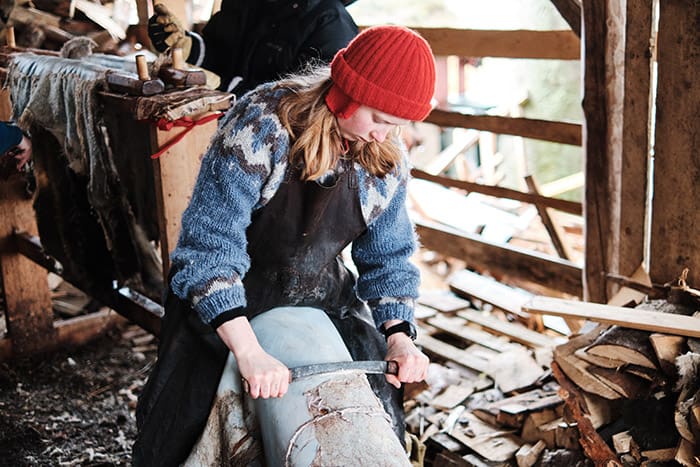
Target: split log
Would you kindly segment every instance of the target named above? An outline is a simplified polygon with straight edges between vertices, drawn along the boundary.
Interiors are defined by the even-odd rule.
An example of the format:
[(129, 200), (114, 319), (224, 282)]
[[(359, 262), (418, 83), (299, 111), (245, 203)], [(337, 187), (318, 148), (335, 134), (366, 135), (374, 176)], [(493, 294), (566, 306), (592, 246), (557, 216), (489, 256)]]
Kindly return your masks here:
[(585, 334), (572, 338), (566, 343), (556, 347), (554, 350), (554, 360), (559, 366), (565, 375), (579, 387), (583, 390), (589, 393), (598, 395), (604, 398), (613, 400), (621, 398), (621, 395), (603, 383), (588, 371), (592, 365), (578, 358), (574, 354), (576, 350), (588, 346), (604, 332), (609, 328), (602, 326), (598, 326), (597, 328)]
[(668, 375), (673, 376), (677, 375), (675, 362), (677, 357), (684, 353), (686, 349), (686, 337), (655, 333), (649, 335), (649, 340), (657, 358), (661, 370)]
[(585, 351), (590, 354), (606, 358), (622, 360), (629, 363), (652, 369), (657, 369), (658, 367), (654, 350), (649, 339), (649, 332), (633, 329), (624, 328), (619, 326), (614, 326), (599, 336)]
[(594, 366), (590, 366), (589, 371), (598, 378), (617, 392), (628, 399), (640, 399), (648, 396), (650, 387), (649, 382), (634, 375), (612, 369)]
[(547, 432), (544, 428), (548, 423), (561, 418), (560, 410), (549, 409), (545, 409), (537, 412), (532, 412), (527, 415), (523, 423), (520, 435), (524, 442), (535, 443), (541, 440), (546, 443), (546, 446), (551, 449), (556, 448), (556, 432)]
[(591, 422), (586, 415), (585, 403), (581, 394), (574, 384), (568, 379), (556, 362), (552, 362), (552, 370), (554, 375), (561, 387), (559, 393), (562, 398), (570, 409), (573, 416), (577, 423), (580, 436), (579, 441), (585, 453), (596, 465), (612, 466), (623, 467), (615, 454), (607, 445), (596, 431)]
[(546, 409), (553, 410), (563, 402), (556, 391), (545, 391), (541, 389), (537, 389), (531, 391), (494, 402), (485, 406), (473, 409), (472, 413), (479, 418), (490, 424), (516, 428), (522, 427), (526, 418), (529, 413), (542, 411)]
[(532, 467), (536, 463), (546, 446), (544, 442), (540, 440), (534, 446), (528, 445), (523, 445), (516, 453), (516, 460), (518, 467)]

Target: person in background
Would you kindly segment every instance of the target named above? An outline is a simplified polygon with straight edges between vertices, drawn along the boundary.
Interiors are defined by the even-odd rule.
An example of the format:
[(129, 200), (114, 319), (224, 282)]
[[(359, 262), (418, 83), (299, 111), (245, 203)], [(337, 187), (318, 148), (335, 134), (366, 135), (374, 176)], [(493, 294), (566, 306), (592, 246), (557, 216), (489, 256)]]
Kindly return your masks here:
[(9, 122), (0, 121), (0, 155), (3, 157), (10, 157), (14, 158), (17, 170), (22, 170), (31, 158), (32, 152), (32, 146), (30, 138), (24, 134), (20, 128)]
[(187, 62), (216, 73), (222, 79), (218, 89), (240, 95), (262, 83), (278, 79), (289, 73), (298, 71), (305, 65), (317, 61), (329, 63), (337, 51), (346, 46), (359, 30), (345, 7), (355, 0), (224, 0), (220, 11), (213, 15), (200, 34), (185, 29), (163, 4), (154, 4), (155, 13), (149, 20), (149, 36), (155, 49), (162, 53), (172, 47), (180, 47)]
[[(378, 375), (369, 381), (393, 422), (394, 431), (403, 443), (404, 429), (401, 384), (424, 380), (430, 360), (415, 345), (414, 309), (420, 278), (418, 269), (409, 261), (416, 248), (415, 232), (405, 204), (410, 167), (399, 133), (402, 126), (425, 119), (432, 109), (435, 86), (435, 63), (429, 44), (415, 32), (402, 26), (376, 26), (366, 29), (336, 54), (331, 64), (258, 87), (242, 96), (222, 119), (202, 163), (189, 206), (184, 212), (178, 245), (173, 252), (157, 362), (139, 399), (137, 414), (138, 437), (134, 449), (134, 465), (176, 465), (182, 462), (205, 427), (228, 356), (232, 354), (251, 398), (281, 398), (288, 392), (290, 373), (286, 365), (266, 352), (257, 339), (249, 320), (270, 310), (284, 308), (300, 314), (306, 306), (315, 308), (330, 317), (354, 360), (395, 360), (399, 366), (398, 375)], [(357, 278), (344, 264), (341, 253), (349, 244)], [(317, 350), (313, 342), (300, 342), (312, 354)]]

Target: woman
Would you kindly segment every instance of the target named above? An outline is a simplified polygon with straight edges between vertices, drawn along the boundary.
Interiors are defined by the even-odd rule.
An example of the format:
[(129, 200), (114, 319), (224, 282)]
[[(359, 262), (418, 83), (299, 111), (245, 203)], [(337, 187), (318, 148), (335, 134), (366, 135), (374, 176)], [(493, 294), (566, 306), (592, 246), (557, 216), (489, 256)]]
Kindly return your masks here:
[[(396, 435), (404, 436), (400, 390), (401, 383), (421, 381), (426, 375), (429, 359), (414, 346), (413, 307), (420, 275), (409, 259), (415, 249), (415, 235), (405, 207), (408, 164), (397, 133), (401, 125), (424, 119), (430, 111), (435, 82), (435, 62), (427, 42), (411, 30), (397, 26), (374, 26), (364, 31), (335, 55), (329, 71), (325, 69), (261, 86), (243, 96), (223, 119), (204, 159), (189, 207), (185, 210), (178, 246), (172, 254), (170, 284), (157, 364), (140, 399), (137, 416), (140, 433), (134, 451), (134, 464), (179, 463), (186, 457), (204, 428), (227, 356), (231, 352), (252, 398), (282, 398), (289, 389), (289, 369), (260, 346), (249, 320), (276, 307), (312, 307), (323, 310), (335, 325), (355, 360), (393, 360), (399, 363), (399, 374), (371, 378), (372, 386), (394, 421)], [(356, 280), (338, 256), (352, 242), (352, 258), (359, 274)]]

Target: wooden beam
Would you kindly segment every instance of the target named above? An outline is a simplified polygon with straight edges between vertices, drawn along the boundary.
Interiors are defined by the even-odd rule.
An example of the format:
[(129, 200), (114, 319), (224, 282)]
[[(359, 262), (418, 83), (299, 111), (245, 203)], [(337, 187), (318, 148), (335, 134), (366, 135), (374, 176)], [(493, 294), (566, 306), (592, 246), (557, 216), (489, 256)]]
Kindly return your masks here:
[[(77, 347), (105, 334), (112, 328), (123, 320), (118, 314), (111, 310), (102, 310), (97, 312), (64, 320), (56, 321), (52, 324), (55, 334), (55, 339), (48, 341), (42, 341), (41, 352), (47, 352), (67, 347)], [(0, 362), (7, 361), (12, 358), (19, 355), (13, 342), (13, 339), (9, 337), (0, 338)]]
[[(546, 206), (539, 203), (535, 205), (541, 220), (545, 227), (549, 235), (551, 241), (559, 257), (564, 259), (571, 260), (572, 256), (568, 243), (563, 240), (564, 236), (564, 231), (560, 227), (558, 223), (553, 220), (548, 211)], [(525, 176), (525, 181), (531, 194), (539, 195), (539, 190), (537, 184), (532, 175)]]
[(434, 54), (438, 56), (455, 55), (461, 57), (493, 57), (516, 58), (574, 60), (578, 60), (580, 56), (580, 41), (576, 34), (571, 31), (500, 30), (477, 30), (442, 28), (413, 28), (429, 42)]
[(616, 46), (625, 41), (610, 41), (608, 23), (612, 26), (619, 25), (619, 19), (613, 18), (607, 7), (608, 0), (588, 0), (583, 3), (583, 37), (584, 85), (583, 108), (585, 120), (584, 131), (585, 172), (586, 178), (584, 213), (586, 229), (585, 234), (586, 252), (584, 278), (584, 299), (604, 303), (608, 301), (605, 277), (608, 270), (612, 229), (612, 212), (611, 199), (616, 193), (617, 186), (613, 184), (613, 162), (614, 156), (611, 151), (619, 149), (620, 143), (613, 145), (610, 136), (616, 130), (609, 120), (621, 120), (622, 108), (612, 104), (621, 104), (618, 86), (614, 85), (617, 78), (608, 74), (612, 69), (609, 46), (612, 42)]
[[(161, 320), (164, 313), (163, 307), (137, 292), (127, 287), (122, 287), (118, 289), (85, 291), (103, 304), (113, 309), (126, 318), (157, 336), (159, 336)], [(44, 251), (38, 238), (24, 233), (14, 235), (14, 239), (18, 246), (18, 251), (22, 253), (23, 257), (54, 273), (59, 275), (79, 289), (81, 284), (64, 275), (59, 263)], [(49, 288), (46, 286), (47, 294)]]
[[(36, 233), (38, 231), (31, 198), (26, 195), (26, 178), (17, 173), (6, 180), (0, 180), (0, 247), (0, 277), (2, 300), (5, 304), (5, 316), (8, 333), (13, 342), (13, 350), (18, 354), (35, 352), (56, 337), (53, 327), (53, 313), (46, 271), (19, 253), (14, 238), (14, 232), (21, 229)], [(11, 113), (10, 93), (4, 89), (0, 95), (0, 120), (10, 120)]]
[(650, 276), (653, 282), (664, 283), (678, 277), (685, 266), (690, 269), (687, 280), (690, 285), (697, 287), (700, 282), (700, 244), (697, 239), (700, 228), (700, 212), (697, 208), (697, 201), (700, 197), (700, 185), (698, 179), (700, 172), (700, 158), (697, 153), (700, 131), (698, 120), (700, 113), (700, 80), (697, 73), (700, 68), (700, 35), (697, 28), (700, 23), (700, 4), (683, 0), (665, 0), (660, 3), (658, 45), (658, 75), (653, 193), (650, 252)]
[(569, 25), (579, 39), (581, 35), (581, 0), (550, 0), (564, 19)]
[(523, 306), (523, 310), (533, 313), (546, 314), (557, 316), (578, 318), (635, 329), (691, 337), (700, 337), (700, 318), (688, 316), (622, 307), (539, 296), (537, 296)]
[(478, 266), (490, 270), (495, 273), (527, 277), (530, 281), (543, 284), (550, 288), (576, 296), (582, 296), (581, 268), (568, 261), (535, 253), (524, 249), (508, 245), (495, 243), (482, 240), (479, 236), (458, 231), (449, 227), (417, 220), (416, 227), (421, 243), (425, 248), (466, 261), (471, 265)]
[(458, 112), (453, 112), (439, 109), (435, 109), (429, 115), (425, 121), (439, 126), (448, 127), (469, 128), (501, 134), (505, 134), (577, 146), (582, 146), (582, 126), (578, 124), (516, 117), (507, 117), (483, 115), (471, 115)]
[(475, 192), (490, 196), (515, 200), (560, 210), (561, 211), (576, 215), (581, 215), (583, 210), (581, 203), (553, 198), (546, 197), (538, 194), (528, 193), (501, 187), (453, 179), (448, 177), (433, 175), (418, 169), (412, 169), (411, 173), (416, 178), (422, 179), (437, 183), (443, 186), (462, 189), (471, 192)]

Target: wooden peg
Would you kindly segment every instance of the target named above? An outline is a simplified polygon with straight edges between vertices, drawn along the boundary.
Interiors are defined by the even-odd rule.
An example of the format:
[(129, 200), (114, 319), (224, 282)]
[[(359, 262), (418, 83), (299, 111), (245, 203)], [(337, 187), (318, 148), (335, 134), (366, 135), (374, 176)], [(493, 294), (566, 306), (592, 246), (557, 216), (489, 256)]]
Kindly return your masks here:
[(15, 48), (16, 46), (14, 30), (14, 26), (8, 26), (6, 29), (6, 44), (8, 47)]
[(137, 73), (140, 80), (145, 81), (149, 80), (150, 76), (148, 70), (146, 59), (144, 55), (138, 55), (134, 58), (136, 59)]
[(184, 63), (183, 53), (181, 48), (173, 48), (171, 54), (172, 64), (172, 68), (176, 69), (181, 70), (185, 68), (184, 66), (185, 62)]

